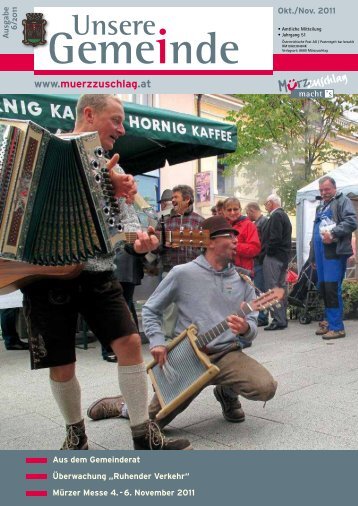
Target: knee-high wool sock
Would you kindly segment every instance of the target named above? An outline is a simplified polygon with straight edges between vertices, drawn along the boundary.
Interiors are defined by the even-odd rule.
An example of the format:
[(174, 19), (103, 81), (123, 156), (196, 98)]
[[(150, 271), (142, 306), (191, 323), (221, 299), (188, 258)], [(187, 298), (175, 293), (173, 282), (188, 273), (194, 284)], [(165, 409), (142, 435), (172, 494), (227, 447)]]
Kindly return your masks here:
[(118, 374), (120, 390), (125, 399), (128, 408), (128, 412), (130, 420), (130, 425), (133, 427), (142, 424), (148, 420), (148, 391), (146, 367), (144, 363), (131, 366), (118, 366)]
[(83, 419), (81, 412), (81, 388), (75, 375), (72, 379), (66, 382), (57, 382), (50, 379), (50, 384), (53, 396), (67, 425), (71, 425), (77, 423)]

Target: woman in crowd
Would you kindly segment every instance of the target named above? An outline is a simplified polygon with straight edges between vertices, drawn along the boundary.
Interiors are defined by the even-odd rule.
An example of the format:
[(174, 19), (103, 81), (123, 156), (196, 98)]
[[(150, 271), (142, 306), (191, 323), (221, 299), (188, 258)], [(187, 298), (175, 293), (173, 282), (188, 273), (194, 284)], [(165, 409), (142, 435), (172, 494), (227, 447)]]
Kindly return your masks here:
[(235, 265), (244, 269), (251, 271), (253, 276), (254, 261), (254, 257), (260, 254), (261, 246), (256, 227), (247, 216), (242, 215), (241, 211), (242, 211), (240, 202), (236, 197), (231, 197), (224, 200), (223, 207), (224, 215), (234, 229), (235, 229), (239, 232), (237, 244), (237, 251), (235, 259)]

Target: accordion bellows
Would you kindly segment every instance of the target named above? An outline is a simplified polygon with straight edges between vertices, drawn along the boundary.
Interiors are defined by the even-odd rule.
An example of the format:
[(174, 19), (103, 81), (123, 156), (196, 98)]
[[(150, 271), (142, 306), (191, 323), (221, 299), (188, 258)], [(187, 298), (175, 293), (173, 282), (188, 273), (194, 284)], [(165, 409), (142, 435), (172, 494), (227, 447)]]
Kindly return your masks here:
[(0, 118), (0, 258), (18, 260), (40, 265), (63, 265), (83, 262), (98, 255), (112, 252), (121, 234), (118, 200), (114, 195), (98, 133), (70, 134), (63, 136), (56, 136), (30, 121), (14, 121)]

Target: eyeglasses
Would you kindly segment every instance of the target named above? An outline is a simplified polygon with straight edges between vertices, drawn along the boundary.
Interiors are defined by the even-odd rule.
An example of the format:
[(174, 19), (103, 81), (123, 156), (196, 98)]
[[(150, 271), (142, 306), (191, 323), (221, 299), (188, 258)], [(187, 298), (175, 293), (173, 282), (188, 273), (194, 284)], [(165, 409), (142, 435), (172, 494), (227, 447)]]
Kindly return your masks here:
[(211, 239), (215, 239), (220, 237), (224, 237), (234, 239), (236, 239), (238, 235), (233, 232), (226, 232), (228, 233), (224, 233), (216, 235), (213, 237), (211, 237)]

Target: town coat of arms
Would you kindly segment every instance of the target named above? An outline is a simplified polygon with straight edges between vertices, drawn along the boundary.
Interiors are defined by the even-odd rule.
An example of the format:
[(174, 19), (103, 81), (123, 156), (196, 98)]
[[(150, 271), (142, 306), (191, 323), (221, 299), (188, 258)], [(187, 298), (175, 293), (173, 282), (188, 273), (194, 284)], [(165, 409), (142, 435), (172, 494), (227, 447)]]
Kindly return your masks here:
[(45, 26), (47, 22), (43, 18), (43, 13), (26, 13), (27, 19), (22, 21), (24, 28), (23, 32), (24, 38), (22, 42), (26, 45), (31, 45), (34, 47), (39, 45), (43, 45), (46, 43), (45, 36)]

